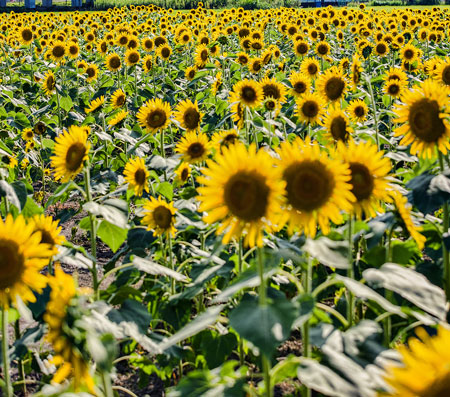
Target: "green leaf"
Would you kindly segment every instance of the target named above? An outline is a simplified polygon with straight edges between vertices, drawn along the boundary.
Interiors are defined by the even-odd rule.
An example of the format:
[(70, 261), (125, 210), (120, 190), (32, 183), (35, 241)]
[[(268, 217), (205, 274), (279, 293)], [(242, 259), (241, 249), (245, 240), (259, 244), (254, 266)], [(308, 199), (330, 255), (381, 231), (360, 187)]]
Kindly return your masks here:
[(22, 211), (22, 214), (26, 217), (30, 217), (37, 214), (42, 214), (44, 213), (44, 209), (37, 204), (36, 204), (32, 198), (28, 197), (27, 197), (25, 205)]
[(348, 249), (348, 242), (344, 241), (335, 241), (325, 237), (314, 240), (308, 238), (303, 247), (303, 249), (316, 259), (326, 266), (332, 267), (340, 269), (345, 269), (349, 266), (347, 257)]
[(285, 359), (281, 361), (272, 368), (270, 372), (271, 378), (272, 383), (275, 385), (280, 383), (287, 379), (292, 378), (296, 378), (297, 370), (301, 362), (301, 358), (291, 355)]
[(244, 338), (248, 340), (262, 352), (268, 356), (272, 355), (278, 345), (289, 337), (292, 325), (297, 317), (297, 308), (293, 303), (285, 299), (278, 299), (275, 301), (270, 301), (264, 306), (260, 305), (258, 300), (246, 294), (240, 304), (230, 313), (230, 325)]
[(114, 253), (116, 252), (127, 238), (127, 229), (122, 228), (115, 225), (105, 220), (102, 220), (98, 228), (97, 232), (98, 236), (103, 242), (109, 246)]
[(148, 312), (147, 308), (141, 303), (131, 299), (126, 299), (118, 310), (114, 309), (109, 311), (107, 317), (112, 321), (117, 323), (126, 322), (133, 322), (137, 325), (140, 332), (144, 334), (147, 332), (151, 320), (151, 316)]
[(0, 180), (0, 197), (6, 197), (7, 200), (13, 205), (19, 209), (21, 208), (21, 202), (15, 190), (12, 185), (8, 184), (5, 180)]
[(70, 96), (61, 96), (60, 99), (60, 106), (64, 111), (68, 112), (72, 109), (73, 105), (72, 98), (71, 100)]
[(135, 256), (132, 260), (133, 265), (139, 270), (144, 272), (148, 274), (155, 275), (166, 276), (174, 278), (177, 281), (187, 281), (187, 277), (182, 274), (175, 271), (165, 266), (160, 265), (157, 263), (150, 260)]
[(162, 182), (158, 187), (156, 191), (170, 201), (172, 201), (173, 197), (173, 187), (171, 183), (167, 182)]
[(228, 333), (224, 335), (219, 334), (210, 330), (205, 330), (201, 335), (201, 348), (203, 351), (209, 368), (215, 368), (221, 365), (226, 360), (233, 350), (237, 345), (237, 340), (236, 335), (232, 333)]
[(363, 272), (364, 278), (369, 282), (395, 292), (421, 309), (445, 322), (446, 314), (446, 299), (444, 291), (440, 288), (429, 282), (426, 277), (412, 269), (403, 267), (393, 263), (386, 263), (379, 269), (368, 269)]
[[(103, 205), (91, 201), (84, 204), (83, 207), (84, 210), (96, 216), (100, 216), (112, 224), (124, 229), (128, 229), (127, 213), (125, 213), (124, 208), (121, 208), (116, 205), (108, 205), (106, 201)], [(121, 199), (116, 201), (122, 201)]]

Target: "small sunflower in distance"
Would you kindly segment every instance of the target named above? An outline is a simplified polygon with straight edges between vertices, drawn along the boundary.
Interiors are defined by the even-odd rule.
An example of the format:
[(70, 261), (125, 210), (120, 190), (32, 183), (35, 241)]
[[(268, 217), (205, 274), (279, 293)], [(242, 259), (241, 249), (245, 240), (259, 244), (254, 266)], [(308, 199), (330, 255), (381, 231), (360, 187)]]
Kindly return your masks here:
[(124, 120), (125, 120), (129, 113), (128, 111), (122, 110), (120, 111), (112, 117), (108, 119), (107, 124), (110, 126), (114, 126), (120, 123)]
[(36, 215), (27, 222), (33, 226), (34, 232), (39, 232), (41, 237), (40, 242), (49, 246), (53, 255), (57, 254), (58, 250), (57, 246), (62, 244), (66, 239), (61, 233), (62, 229), (59, 225), (59, 222), (54, 220), (51, 216), (47, 216), (40, 214), (41, 215)]
[(238, 132), (234, 129), (230, 129), (232, 130), (227, 130), (221, 131), (214, 133), (214, 134), (211, 139), (211, 147), (217, 152), (221, 152), (223, 147), (227, 147), (236, 143), (239, 141), (239, 137)]
[(149, 190), (147, 181), (150, 175), (150, 174), (146, 167), (143, 159), (138, 157), (139, 158), (130, 159), (125, 166), (124, 173), (125, 181), (129, 184), (130, 188), (134, 190), (135, 195), (139, 197), (142, 196), (144, 189), (148, 194)]
[(125, 61), (126, 65), (130, 67), (136, 65), (140, 60), (140, 56), (139, 52), (133, 49), (128, 49), (125, 53)]
[(185, 73), (185, 77), (188, 81), (192, 81), (195, 77), (197, 70), (198, 69), (194, 66), (193, 66), (186, 68)]
[(176, 210), (172, 201), (169, 203), (160, 197), (158, 199), (151, 197), (144, 205), (145, 214), (141, 222), (142, 224), (147, 226), (147, 230), (153, 230), (153, 236), (161, 236), (166, 233), (174, 237), (176, 232), (175, 223), (175, 218)]
[(98, 67), (96, 64), (92, 63), (90, 65), (89, 63), (85, 70), (86, 76), (87, 74), (86, 82), (91, 82), (97, 79), (98, 77)]
[(185, 137), (182, 138), (176, 146), (175, 151), (182, 155), (182, 160), (192, 164), (198, 163), (204, 161), (208, 156), (210, 152), (210, 147), (211, 145), (206, 134), (202, 133), (197, 134), (196, 132), (188, 132)]
[(85, 110), (86, 113), (91, 113), (99, 109), (105, 102), (105, 98), (103, 95), (93, 100), (89, 103), (89, 105)]
[(367, 105), (364, 101), (359, 99), (356, 99), (351, 101), (349, 105), (346, 109), (347, 114), (349, 114), (350, 119), (354, 122), (358, 122), (363, 123), (367, 118), (369, 110)]
[[(46, 307), (44, 319), (48, 326), (48, 332), (46, 336), (46, 340), (51, 343), (56, 354), (51, 363), (59, 367), (53, 377), (52, 382), (59, 384), (63, 382), (69, 377), (73, 378), (75, 390), (78, 390), (84, 384), (91, 393), (95, 394), (94, 382), (89, 372), (89, 357), (85, 357), (83, 339), (80, 335), (83, 330), (77, 329), (76, 322), (77, 318), (73, 317), (71, 308), (77, 307), (77, 296), (76, 285), (74, 279), (71, 275), (67, 274), (57, 265), (55, 268), (55, 276), (50, 277), (49, 284), (51, 288), (50, 299)], [(75, 327), (76, 335), (72, 331)]]
[(179, 103), (174, 111), (174, 115), (175, 119), (180, 125), (184, 129), (189, 132), (196, 131), (200, 129), (200, 125), (203, 115), (199, 110), (197, 101), (194, 103), (188, 99), (186, 99)]
[(204, 221), (210, 224), (220, 222), (216, 234), (224, 234), (223, 243), (227, 245), (233, 237), (238, 238), (245, 235), (244, 244), (251, 247), (263, 245), (262, 235), (265, 228), (272, 228), (272, 223), (280, 209), (282, 195), (285, 184), (280, 177), (278, 169), (273, 166), (273, 158), (264, 150), (257, 151), (255, 146), (251, 145), (248, 150), (244, 144), (238, 143), (225, 148), (216, 155), (215, 161), (207, 160), (207, 168), (202, 169), (203, 175), (196, 179), (204, 186), (197, 188), (200, 194), (198, 198), (201, 203), (199, 210), (207, 213), (204, 217)]
[(235, 98), (244, 105), (251, 107), (255, 107), (259, 106), (262, 101), (264, 97), (264, 93), (261, 86), (258, 82), (251, 80), (245, 79), (235, 84), (233, 88), (234, 98)]
[(68, 131), (65, 131), (60, 135), (56, 137), (56, 142), (54, 146), (54, 154), (51, 159), (52, 165), (54, 169), (55, 179), (63, 182), (67, 182), (81, 172), (84, 163), (88, 158), (90, 146), (88, 139), (88, 133), (86, 129), (78, 126), (71, 126)]
[(390, 192), (396, 208), (404, 224), (406, 229), (417, 244), (420, 250), (423, 250), (427, 238), (420, 233), (420, 228), (415, 225), (412, 218), (411, 213), (411, 206), (408, 202), (407, 198), (400, 193), (396, 190)]
[(119, 87), (112, 95), (110, 101), (112, 107), (116, 109), (122, 107), (126, 102), (126, 95), (124, 91), (120, 88)]
[(158, 98), (147, 101), (139, 110), (137, 117), (140, 126), (145, 129), (146, 132), (151, 133), (155, 133), (163, 129), (167, 128), (170, 123), (170, 117), (172, 113), (169, 103), (165, 102)]
[(0, 303), (3, 308), (8, 308), (11, 302), (15, 303), (18, 295), (25, 304), (29, 302), (35, 302), (36, 298), (33, 291), (40, 293), (47, 283), (46, 276), (40, 273), (43, 268), (47, 265), (52, 253), (50, 245), (41, 243), (42, 236), (40, 232), (36, 234), (32, 224), (26, 224), (25, 220), (21, 214), (14, 220), (12, 215), (8, 214), (5, 220), (0, 219)]
[(317, 142), (312, 142), (308, 136), (304, 142), (299, 138), (292, 143), (284, 142), (278, 151), (280, 156), (279, 165), (283, 179), (286, 183), (284, 208), (284, 212), (280, 218), (280, 226), (288, 222), (288, 232), (291, 234), (297, 230), (303, 230), (306, 236), (314, 238), (317, 232), (317, 225), (319, 225), (323, 234), (328, 234), (330, 230), (330, 221), (336, 224), (342, 223), (343, 219), (341, 211), (351, 211), (355, 198), (351, 192), (350, 176), (350, 168), (339, 159), (331, 158), (322, 150)]
[(450, 351), (448, 347), (450, 343), (450, 330), (441, 324), (435, 336), (429, 336), (425, 330), (421, 328), (416, 329), (416, 334), (418, 338), (411, 337), (408, 341), (407, 345), (401, 345), (397, 349), (402, 358), (402, 363), (388, 366), (386, 372), (385, 380), (393, 390), (382, 395), (400, 397), (414, 397), (418, 396), (435, 397), (444, 397), (450, 395), (450, 371), (448, 365), (450, 361)]
[(110, 53), (106, 58), (105, 62), (107, 69), (113, 72), (114, 72), (118, 71), (121, 67), (122, 66), (122, 62), (120, 56), (116, 53)]
[(401, 98), (402, 103), (397, 106), (394, 110), (398, 117), (393, 121), (396, 123), (405, 123), (401, 126), (396, 128), (394, 132), (395, 136), (403, 136), (400, 145), (411, 145), (410, 152), (413, 154), (418, 154), (426, 158), (432, 158), (437, 150), (445, 155), (450, 147), (450, 132), (447, 93), (438, 82), (430, 80), (426, 80), (418, 87), (412, 90), (405, 91)]
[(346, 92), (347, 86), (347, 82), (340, 69), (336, 67), (332, 67), (319, 76), (317, 80), (317, 89), (320, 94), (326, 99), (331, 102), (335, 102), (340, 100), (344, 98)]
[(52, 71), (50, 70), (45, 74), (42, 85), (44, 91), (47, 96), (51, 96), (56, 90), (56, 82), (55, 77)]
[(191, 168), (189, 164), (184, 162), (183, 161), (175, 171), (175, 181), (179, 183), (179, 184), (183, 184), (187, 181), (191, 174)]
[(389, 159), (385, 157), (383, 151), (378, 151), (378, 147), (370, 142), (360, 142), (357, 144), (352, 141), (346, 146), (340, 142), (338, 144), (338, 154), (349, 167), (351, 172), (351, 178), (350, 183), (352, 187), (351, 191), (357, 200), (353, 203), (353, 208), (356, 216), (361, 219), (363, 215), (367, 218), (375, 217), (377, 211), (382, 211), (381, 203), (391, 201), (390, 189), (387, 177), (392, 168)]
[(34, 137), (34, 131), (30, 128), (25, 128), (22, 132), (22, 139), (26, 140), (24, 141), (29, 141), (33, 139)]
[(298, 98), (296, 102), (296, 115), (299, 121), (313, 126), (318, 123), (323, 115), (323, 110), (325, 105), (324, 101), (321, 96), (316, 93), (306, 93)]
[(302, 62), (300, 68), (300, 73), (310, 78), (314, 78), (317, 77), (320, 71), (320, 66), (318, 61), (314, 58), (305, 58)]

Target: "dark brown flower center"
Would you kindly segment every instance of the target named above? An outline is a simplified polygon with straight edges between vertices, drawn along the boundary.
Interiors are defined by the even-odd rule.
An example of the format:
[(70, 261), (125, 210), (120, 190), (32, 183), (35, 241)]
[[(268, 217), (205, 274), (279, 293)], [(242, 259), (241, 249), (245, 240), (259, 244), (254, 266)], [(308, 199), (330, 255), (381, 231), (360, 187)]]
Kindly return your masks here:
[(404, 58), (408, 59), (409, 60), (413, 59), (415, 54), (413, 50), (409, 49), (407, 49), (404, 53)]
[(53, 247), (55, 244), (55, 242), (51, 234), (51, 233), (46, 230), (40, 229), (41, 230), (37, 230), (37, 231), (41, 232), (41, 243), (44, 244), (48, 244)]
[(286, 188), (288, 203), (295, 209), (301, 211), (310, 212), (318, 209), (328, 201), (331, 196), (335, 186), (335, 182), (332, 173), (321, 162), (316, 160), (312, 161), (309, 160), (295, 163), (288, 167), (283, 174), (283, 178), (286, 182)]
[(450, 85), (450, 64), (449, 66), (445, 66), (443, 69), (441, 77), (442, 77), (442, 81), (447, 85)]
[(205, 49), (201, 51), (200, 56), (200, 57), (203, 62), (207, 62), (206, 61), (208, 57), (208, 51)]
[(347, 142), (349, 137), (349, 133), (347, 130), (347, 123), (344, 117), (340, 116), (338, 116), (333, 118), (331, 122), (330, 129), (331, 134), (336, 142), (340, 140), (344, 142)]
[(120, 68), (121, 64), (121, 61), (119, 57), (118, 56), (114, 56), (110, 58), (109, 63), (109, 64), (112, 69), (116, 69)]
[(46, 86), (48, 91), (53, 91), (55, 87), (56, 84), (53, 76), (51, 75), (47, 78), (46, 82)]
[(135, 172), (134, 178), (137, 185), (144, 185), (146, 181), (146, 173), (144, 169), (140, 168)]
[(400, 86), (396, 83), (391, 83), (388, 87), (388, 93), (393, 96), (397, 96), (400, 91)]
[(328, 46), (324, 45), (326, 44), (322, 44), (318, 46), (317, 51), (320, 55), (326, 55), (328, 52)]
[(65, 163), (66, 161), (66, 167), (70, 172), (74, 172), (78, 170), (82, 164), (86, 151), (86, 146), (82, 143), (78, 142), (71, 145), (68, 150), (66, 156)]
[(156, 47), (160, 47), (158, 46), (165, 44), (166, 42), (165, 38), (158, 36), (160, 37), (156, 37), (154, 42)]
[(189, 175), (189, 170), (188, 168), (184, 168), (181, 173), (181, 179), (182, 181), (186, 181)]
[(139, 53), (135, 52), (133, 52), (129, 54), (128, 59), (129, 63), (134, 64), (135, 64), (139, 61), (140, 55), (139, 57)]
[(364, 107), (359, 105), (354, 108), (354, 115), (357, 117), (363, 117), (365, 114), (365, 109)]
[(301, 110), (305, 117), (312, 118), (316, 117), (318, 115), (319, 111), (319, 106), (317, 102), (312, 100), (308, 100), (303, 103)]
[(21, 277), (24, 271), (24, 259), (23, 255), (19, 251), (19, 246), (13, 241), (5, 239), (1, 239), (0, 242), (0, 290), (4, 290), (7, 288), (11, 288)]
[(167, 59), (170, 55), (170, 49), (168, 47), (164, 47), (161, 51), (161, 54), (164, 59)]
[(381, 55), (385, 54), (387, 50), (387, 48), (385, 44), (383, 43), (379, 43), (378, 45), (377, 43), (376, 49), (377, 53)]
[(296, 49), (298, 54), (303, 55), (305, 55), (308, 51), (308, 46), (307, 44), (302, 42), (302, 43), (297, 44)]
[(274, 84), (264, 84), (263, 87), (264, 97), (271, 97), (276, 100), (279, 100), (281, 95), (280, 90), (278, 86)]
[(166, 113), (163, 110), (159, 109), (155, 109), (149, 113), (146, 119), (147, 125), (152, 128), (158, 128), (162, 127), (165, 123), (167, 119)]
[(60, 45), (55, 45), (57, 46), (53, 47), (52, 52), (53, 56), (57, 57), (55, 58), (60, 58), (64, 56), (65, 54), (65, 49), (64, 47)]
[(345, 82), (339, 77), (332, 77), (326, 82), (325, 87), (325, 91), (326, 95), (330, 100), (334, 101), (338, 99), (342, 96), (345, 86)]
[(306, 85), (303, 81), (298, 81), (294, 83), (293, 87), (295, 92), (299, 94), (303, 94), (306, 90), (307, 86)]
[(91, 78), (94, 77), (96, 73), (95, 69), (91, 67), (89, 67), (86, 69), (86, 73), (90, 79)]
[(244, 101), (252, 103), (253, 102), (256, 100), (257, 96), (256, 92), (254, 88), (250, 86), (244, 86), (242, 90), (242, 98)]
[(28, 29), (24, 29), (22, 32), (22, 37), (24, 41), (31, 41), (33, 37), (33, 35), (32, 31)]
[(192, 130), (198, 128), (200, 121), (200, 113), (194, 108), (188, 108), (183, 115), (183, 120), (186, 127), (188, 129)]
[(315, 75), (318, 71), (317, 65), (313, 63), (310, 63), (307, 68), (309, 74), (311, 75)]
[(125, 95), (121, 94), (119, 95), (115, 98), (115, 102), (116, 106), (120, 107), (121, 106), (125, 103)]
[(190, 145), (187, 150), (187, 154), (193, 159), (195, 159), (199, 158), (203, 156), (206, 150), (206, 149), (203, 144), (199, 142), (195, 142)]
[(224, 192), (224, 200), (227, 206), (234, 215), (242, 220), (249, 222), (258, 220), (264, 216), (266, 212), (269, 200), (270, 191), (263, 176), (255, 172), (241, 171), (232, 176), (225, 185)]
[(160, 228), (165, 230), (169, 229), (172, 223), (172, 218), (173, 216), (170, 210), (164, 206), (159, 206), (154, 209), (153, 216), (154, 221), (156, 225)]
[(364, 165), (360, 163), (355, 163), (351, 162), (349, 166), (351, 171), (351, 178), (352, 192), (356, 198), (358, 202), (359, 202), (370, 197), (373, 191), (374, 187), (374, 177), (370, 173), (368, 168)]
[(426, 98), (422, 98), (411, 105), (408, 119), (411, 130), (414, 135), (421, 140), (427, 142), (427, 143), (436, 142), (445, 134), (446, 128), (440, 116), (439, 106), (437, 101)]

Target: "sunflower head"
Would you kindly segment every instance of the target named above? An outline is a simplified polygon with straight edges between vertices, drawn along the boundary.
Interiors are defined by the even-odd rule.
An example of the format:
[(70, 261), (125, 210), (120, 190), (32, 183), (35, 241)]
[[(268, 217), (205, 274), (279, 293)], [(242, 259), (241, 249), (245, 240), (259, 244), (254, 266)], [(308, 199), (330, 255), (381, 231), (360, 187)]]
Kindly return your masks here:
[(112, 53), (108, 55), (105, 62), (106, 64), (107, 69), (114, 72), (119, 70), (121, 68), (122, 64), (122, 63), (121, 59), (119, 55), (115, 53)]
[(315, 93), (306, 93), (298, 98), (296, 102), (296, 115), (300, 121), (309, 124), (314, 125), (319, 122), (323, 114), (323, 110), (325, 105), (322, 97)]
[(185, 137), (183, 137), (177, 145), (175, 149), (176, 152), (181, 154), (183, 161), (194, 164), (204, 161), (208, 157), (210, 150), (211, 145), (208, 138), (206, 134), (193, 132), (188, 132)]
[(66, 182), (73, 178), (82, 170), (84, 163), (88, 158), (90, 146), (88, 139), (88, 131), (84, 128), (76, 126), (71, 126), (68, 131), (65, 131), (56, 138), (56, 142), (54, 146), (54, 154), (51, 160), (56, 180), (61, 180), (62, 182)]
[(147, 101), (139, 110), (137, 117), (139, 123), (141, 127), (145, 129), (145, 131), (151, 133), (155, 133), (163, 129), (167, 128), (170, 123), (171, 110), (169, 103), (165, 102), (158, 98)]
[(142, 158), (135, 158), (129, 160), (125, 166), (124, 173), (125, 181), (129, 184), (130, 188), (134, 190), (135, 195), (139, 197), (142, 196), (144, 189), (148, 194), (149, 190), (147, 181), (150, 175), (148, 171)]
[(326, 136), (330, 141), (337, 142), (341, 141), (345, 143), (352, 139), (353, 128), (350, 126), (350, 122), (348, 116), (338, 107), (333, 107), (331, 106), (328, 111), (328, 113), (323, 123), (327, 130)]
[(245, 79), (235, 84), (232, 91), (236, 94), (236, 98), (244, 105), (251, 107), (255, 107), (259, 106), (264, 97), (264, 93), (261, 86), (257, 81)]
[(181, 127), (187, 131), (196, 131), (200, 129), (200, 126), (203, 115), (199, 110), (197, 100), (193, 104), (188, 98), (178, 104), (174, 113), (175, 120), (179, 123)]
[(126, 101), (126, 95), (124, 91), (120, 88), (119, 88), (112, 94), (110, 102), (112, 107), (116, 109), (119, 108), (120, 108), (125, 105)]
[(279, 103), (284, 103), (286, 100), (286, 90), (285, 86), (274, 79), (274, 78), (270, 79), (266, 77), (260, 81), (260, 85), (263, 91), (264, 98), (271, 97)]
[(328, 69), (324, 74), (320, 75), (317, 81), (317, 88), (321, 95), (330, 102), (334, 102), (338, 101), (344, 97), (347, 89), (347, 82), (340, 69), (336, 67), (331, 67), (333, 68)]
[(95, 111), (100, 109), (105, 102), (105, 98), (103, 95), (93, 100), (89, 103), (89, 105), (85, 110), (86, 113), (91, 113)]
[(320, 66), (318, 61), (314, 58), (306, 58), (302, 61), (301, 65), (300, 70), (302, 74), (311, 78), (314, 78), (319, 74), (320, 70)]
[(307, 93), (310, 91), (311, 83), (310, 77), (309, 77), (303, 73), (293, 72), (292, 72), (290, 76), (289, 80), (292, 86), (292, 89), (290, 90), (290, 94), (297, 98), (298, 98)]
[(47, 244), (50, 248), (53, 255), (57, 254), (58, 250), (57, 246), (62, 244), (65, 240), (65, 237), (61, 233), (62, 229), (58, 221), (54, 221), (52, 217), (41, 214), (42, 215), (36, 215), (28, 222), (33, 225), (33, 229), (35, 233), (40, 233), (41, 240), (39, 241), (43, 244)]
[(50, 70), (45, 74), (42, 85), (44, 91), (46, 95), (50, 96), (55, 92), (56, 88), (56, 80), (54, 75), (52, 71)]
[(189, 164), (184, 162), (183, 161), (175, 171), (175, 181), (181, 184), (187, 183), (186, 182), (191, 174), (191, 168)]
[(175, 217), (176, 211), (173, 202), (168, 203), (160, 197), (158, 199), (151, 197), (144, 205), (145, 214), (141, 222), (142, 224), (147, 226), (147, 230), (153, 230), (153, 234), (156, 236), (161, 236), (165, 234), (174, 237), (176, 232), (175, 223)]
[(347, 109), (346, 110), (349, 115), (351, 120), (354, 122), (364, 122), (367, 118), (369, 110), (367, 105), (364, 101), (359, 99), (356, 99), (351, 101)]
[(134, 49), (128, 49), (125, 53), (125, 61), (126, 65), (130, 67), (136, 65), (140, 60), (140, 56), (139, 52)]

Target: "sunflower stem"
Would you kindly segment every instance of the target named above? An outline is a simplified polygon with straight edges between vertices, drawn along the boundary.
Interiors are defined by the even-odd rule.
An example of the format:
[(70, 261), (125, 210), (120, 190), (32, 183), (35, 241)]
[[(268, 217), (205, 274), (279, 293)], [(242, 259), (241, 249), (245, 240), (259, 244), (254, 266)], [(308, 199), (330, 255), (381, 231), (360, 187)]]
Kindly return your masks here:
[[(384, 343), (386, 347), (389, 347), (391, 341), (392, 331), (392, 323), (391, 316), (387, 316), (384, 322)], [(389, 231), (387, 238), (387, 242), (385, 262), (387, 263), (391, 262), (392, 258), (392, 238), (394, 227), (393, 225)], [(385, 297), (388, 301), (392, 302), (393, 298), (393, 291), (385, 289)]]
[[(173, 256), (172, 247), (172, 238), (169, 231), (168, 233), (167, 231), (167, 236), (169, 255), (169, 268), (172, 270), (174, 270)], [(175, 293), (175, 280), (172, 276), (171, 278), (171, 295), (174, 295)]]
[[(347, 277), (354, 280), (355, 276), (353, 262), (353, 243), (352, 226), (353, 220), (351, 215), (348, 222), (348, 246), (349, 244), (348, 253), (348, 258), (349, 266), (347, 272)], [(351, 327), (353, 323), (354, 311), (354, 306), (355, 306), (353, 293), (350, 291), (348, 291), (347, 317), (349, 327)]]
[[(311, 357), (310, 332), (310, 324), (308, 319), (302, 327), (302, 333), (303, 357)], [(312, 261), (309, 255), (306, 253), (307, 264), (306, 273), (304, 273), (303, 282), (304, 294), (311, 294), (312, 290)], [(304, 391), (304, 395), (307, 397), (311, 396), (311, 389), (305, 387)]]
[[(95, 217), (91, 214), (89, 214), (90, 228), (91, 252), (92, 257), (93, 256), (94, 260), (92, 265), (93, 287), (95, 296), (98, 300), (99, 296), (98, 285), (97, 262), (96, 235), (96, 221)], [(90, 186), (90, 177), (89, 164), (87, 164), (84, 169), (84, 177), (86, 198), (87, 202), (92, 201), (92, 196)]]
[(379, 136), (378, 123), (377, 110), (375, 98), (374, 96), (372, 84), (369, 78), (366, 79), (370, 96), (371, 100), (373, 113), (374, 117), (374, 123), (376, 135), (376, 144), (379, 151), (380, 148)]
[[(442, 249), (444, 269), (444, 287), (446, 294), (447, 300), (450, 301), (450, 268), (449, 253), (443, 240), (442, 245)], [(449, 226), (449, 212), (448, 203), (444, 201), (443, 208), (443, 235), (448, 232)], [(438, 151), (439, 163), (442, 174), (445, 169), (443, 155), (437, 148)]]
[(59, 95), (58, 88), (56, 88), (56, 97), (57, 101), (58, 119), (58, 123), (60, 130), (62, 127), (62, 120), (60, 104), (60, 100)]
[[(243, 262), (242, 253), (243, 249), (242, 244), (242, 238), (239, 238), (238, 247), (238, 275), (241, 275), (243, 270)], [(239, 347), (238, 345), (239, 356), (240, 366), (244, 365), (245, 356), (244, 347), (244, 343), (243, 338), (239, 336)]]
[(4, 304), (2, 311), (2, 347), (3, 369), (4, 387), (5, 397), (12, 397), (13, 393), (11, 381), (10, 376), (10, 367), (8, 349), (9, 351), (8, 340), (8, 310)]
[(104, 393), (104, 397), (114, 397), (114, 393), (112, 388), (111, 381), (110, 377), (108, 373), (102, 370), (101, 375), (103, 385)]
[[(26, 396), (27, 395), (27, 391), (25, 379), (25, 373), (24, 364), (22, 359), (19, 359), (18, 361), (19, 375), (19, 379), (22, 383), (24, 396)], [(21, 335), (20, 330), (20, 324), (19, 320), (16, 320), (14, 325), (15, 337), (16, 341), (20, 339)]]
[[(267, 303), (266, 294), (266, 286), (264, 274), (264, 269), (263, 248), (259, 247), (257, 250), (258, 266), (258, 270), (260, 279), (259, 294), (259, 305), (264, 307)], [(270, 373), (270, 369), (271, 365), (269, 357), (264, 354), (263, 353), (261, 358), (263, 370), (264, 380), (265, 393), (266, 397), (272, 397), (273, 394), (272, 391)]]

